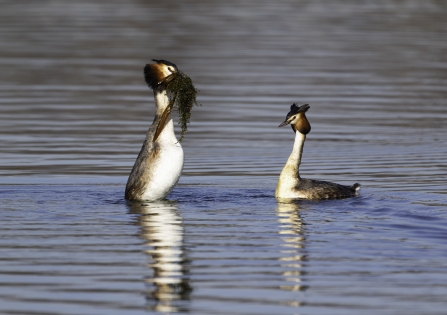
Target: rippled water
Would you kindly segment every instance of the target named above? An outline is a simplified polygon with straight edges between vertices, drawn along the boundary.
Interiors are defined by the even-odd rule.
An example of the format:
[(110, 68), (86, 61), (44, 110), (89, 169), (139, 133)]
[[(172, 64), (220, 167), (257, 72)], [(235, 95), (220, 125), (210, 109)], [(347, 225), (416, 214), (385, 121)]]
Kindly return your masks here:
[[(0, 204), (0, 314), (385, 314), (446, 314), (447, 305), (447, 138), (445, 134), (447, 117), (447, 5), (438, 1), (307, 1), (275, 2), (221, 1), (180, 3), (168, 0), (158, 4), (139, 1), (30, 2), (4, 1), (0, 13)], [(144, 84), (141, 68), (153, 58), (169, 59), (192, 78), (200, 92), (198, 101), (204, 106), (195, 108), (187, 136), (182, 143), (186, 158), (181, 182), (164, 203), (128, 203), (123, 198), (125, 183), (153, 117), (152, 93)], [(273, 197), (278, 175), (291, 150), (294, 135), (290, 129), (279, 128), (292, 102), (311, 104), (308, 116), (313, 128), (307, 139), (301, 168), (303, 176), (348, 184), (359, 181), (363, 187), (358, 198), (330, 201), (279, 203)]]

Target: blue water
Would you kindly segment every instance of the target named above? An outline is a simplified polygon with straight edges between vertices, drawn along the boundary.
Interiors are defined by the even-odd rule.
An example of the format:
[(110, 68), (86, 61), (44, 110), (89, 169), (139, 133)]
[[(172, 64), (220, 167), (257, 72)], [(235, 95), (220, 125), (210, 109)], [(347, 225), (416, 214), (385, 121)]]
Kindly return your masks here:
[[(446, 141), (447, 101), (446, 6), (437, 1), (333, 2), (224, 2), (156, 3), (78, 0), (61, 3), (4, 2), (0, 11), (0, 209), (0, 314), (232, 314), (447, 314), (447, 148)], [(153, 117), (152, 93), (143, 82), (142, 69), (152, 58), (169, 59), (190, 76), (199, 90), (198, 101), (204, 106), (194, 108), (188, 132), (182, 143), (185, 153), (185, 167), (179, 183), (166, 201), (156, 203), (128, 202), (123, 198), (126, 181)], [(359, 197), (344, 200), (277, 202), (273, 196), (279, 174), (291, 150), (295, 134), (288, 128), (278, 128), (293, 102), (311, 104), (307, 116), (313, 128), (306, 140), (301, 168), (301, 176), (347, 184), (362, 183)]]
[(9, 314), (18, 310), (24, 313), (105, 314), (141, 314), (154, 312), (169, 313), (220, 314), (359, 314), (394, 314), (398, 311), (410, 314), (443, 314), (447, 287), (445, 234), (447, 217), (442, 199), (433, 194), (427, 201), (427, 194), (418, 194), (420, 201), (416, 202), (405, 193), (390, 193), (368, 189), (358, 198), (330, 201), (299, 201), (287, 204), (277, 203), (270, 190), (181, 185), (172, 194), (169, 201), (157, 203), (126, 202), (122, 198), (122, 188), (118, 185), (20, 185), (2, 187), (1, 282), (2, 313)]

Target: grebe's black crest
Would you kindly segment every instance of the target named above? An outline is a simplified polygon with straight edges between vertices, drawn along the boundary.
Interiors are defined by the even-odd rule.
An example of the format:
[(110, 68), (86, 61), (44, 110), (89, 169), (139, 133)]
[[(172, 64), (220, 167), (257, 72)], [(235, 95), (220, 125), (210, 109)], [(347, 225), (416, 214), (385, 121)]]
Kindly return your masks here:
[(305, 104), (301, 106), (296, 105), (296, 103), (293, 103), (290, 108), (290, 112), (287, 114), (286, 119), (286, 120), (292, 116), (297, 114), (301, 112), (301, 113), (305, 113), (310, 108), (309, 104)]
[(153, 59), (157, 63), (153, 64), (147, 64), (144, 68), (144, 77), (147, 84), (156, 92), (161, 92), (165, 90), (169, 98), (170, 103), (169, 107), (177, 110), (179, 115), (179, 123), (182, 129), (179, 141), (182, 140), (187, 130), (187, 124), (189, 123), (191, 114), (192, 107), (195, 105), (199, 106), (196, 100), (196, 96), (198, 91), (193, 84), (191, 79), (187, 75), (180, 71), (178, 69), (176, 65), (170, 61)]

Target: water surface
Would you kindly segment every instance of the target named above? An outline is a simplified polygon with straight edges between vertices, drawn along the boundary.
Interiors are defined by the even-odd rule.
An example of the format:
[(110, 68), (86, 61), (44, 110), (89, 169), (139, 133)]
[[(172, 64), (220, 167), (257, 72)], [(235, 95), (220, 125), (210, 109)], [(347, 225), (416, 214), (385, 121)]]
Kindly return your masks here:
[[(447, 307), (447, 197), (446, 163), (447, 79), (446, 5), (435, 1), (389, 1), (373, 4), (365, 1), (307, 2), (221, 2), (160, 3), (76, 0), (65, 3), (46, 2), (24, 5), (18, 2), (4, 2), (0, 14), (0, 157), (0, 314), (444, 314)], [(153, 58), (170, 60), (193, 79), (200, 92), (198, 100), (203, 106), (195, 108), (184, 142), (185, 166), (180, 182), (166, 201), (156, 203), (126, 202), (123, 197), (126, 180), (154, 116), (152, 93), (145, 85), (141, 69)], [(278, 203), (273, 196), (277, 178), (292, 148), (294, 133), (288, 128), (278, 129), (293, 102), (310, 104), (308, 115), (313, 130), (307, 137), (301, 169), (302, 176), (348, 184), (360, 182), (363, 187), (359, 197), (345, 200)]]

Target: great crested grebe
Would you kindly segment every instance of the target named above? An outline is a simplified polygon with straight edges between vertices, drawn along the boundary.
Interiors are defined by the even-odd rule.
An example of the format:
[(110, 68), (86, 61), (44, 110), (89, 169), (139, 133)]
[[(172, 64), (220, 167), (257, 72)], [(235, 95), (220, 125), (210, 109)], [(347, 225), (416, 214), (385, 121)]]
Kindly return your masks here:
[(128, 179), (125, 191), (125, 198), (131, 200), (146, 200), (153, 201), (162, 199), (168, 195), (178, 182), (183, 168), (184, 159), (184, 155), (182, 147), (174, 134), (174, 128), (173, 121), (170, 116), (172, 108), (172, 102), (170, 102), (166, 88), (166, 85), (171, 77), (177, 74), (179, 71), (176, 65), (166, 60), (154, 60), (156, 64), (149, 64), (144, 67), (144, 74), (146, 83), (153, 89), (156, 108), (154, 120), (147, 133), (145, 140)]
[(310, 132), (311, 128), (310, 124), (306, 117), (305, 113), (311, 107), (307, 104), (300, 106), (292, 104), (289, 112), (286, 117), (285, 121), (278, 126), (281, 127), (290, 124), (293, 130), (296, 134), (292, 152), (283, 169), (280, 175), (275, 193), (275, 198), (293, 199), (297, 198), (302, 199), (331, 199), (352, 197), (356, 195), (361, 186), (357, 183), (351, 186), (346, 186), (330, 182), (301, 178), (299, 174), (299, 169), (306, 135)]

